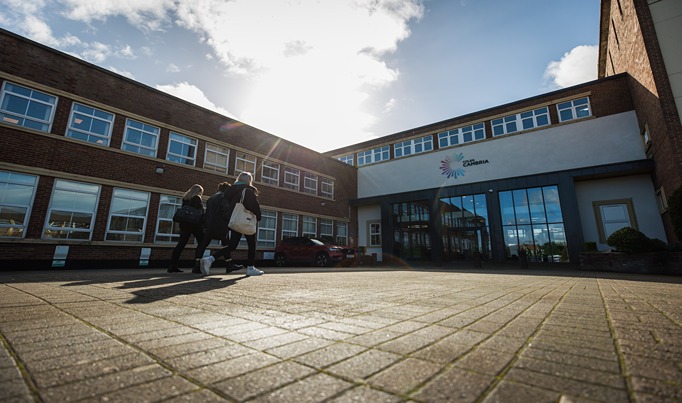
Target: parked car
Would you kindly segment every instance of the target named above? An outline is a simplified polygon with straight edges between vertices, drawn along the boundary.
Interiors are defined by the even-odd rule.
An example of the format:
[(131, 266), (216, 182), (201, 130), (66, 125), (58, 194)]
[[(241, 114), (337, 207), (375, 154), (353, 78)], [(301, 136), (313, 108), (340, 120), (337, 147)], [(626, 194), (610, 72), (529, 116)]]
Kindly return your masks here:
[(275, 262), (277, 266), (282, 267), (288, 264), (296, 263), (299, 264), (312, 264), (317, 266), (324, 267), (354, 260), (357, 254), (355, 249), (337, 245), (332, 242), (315, 238), (301, 237), (292, 237), (281, 241), (279, 245), (275, 248)]

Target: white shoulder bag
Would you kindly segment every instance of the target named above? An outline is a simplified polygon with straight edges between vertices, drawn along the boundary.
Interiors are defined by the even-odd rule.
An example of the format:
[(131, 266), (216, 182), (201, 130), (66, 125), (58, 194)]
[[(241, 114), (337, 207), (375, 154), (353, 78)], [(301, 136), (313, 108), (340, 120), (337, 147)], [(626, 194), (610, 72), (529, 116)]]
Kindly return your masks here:
[(241, 195), (240, 202), (236, 203), (228, 225), (230, 229), (245, 235), (252, 235), (256, 233), (257, 223), (257, 219), (255, 215), (244, 207), (243, 202), (246, 188), (244, 189)]

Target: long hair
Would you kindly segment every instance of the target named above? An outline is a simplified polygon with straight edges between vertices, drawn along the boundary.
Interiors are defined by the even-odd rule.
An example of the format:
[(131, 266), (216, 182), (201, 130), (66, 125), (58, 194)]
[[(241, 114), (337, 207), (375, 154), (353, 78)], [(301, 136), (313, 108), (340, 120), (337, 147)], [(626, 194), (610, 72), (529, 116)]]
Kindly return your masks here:
[(204, 190), (202, 186), (198, 184), (194, 184), (183, 196), (184, 201), (185, 200), (189, 200), (193, 197), (197, 195), (201, 197), (203, 194)]
[(259, 195), (258, 189), (253, 186), (253, 177), (251, 173), (249, 172), (245, 172), (245, 171), (240, 173), (237, 177), (235, 182), (243, 182), (254, 190), (255, 195)]

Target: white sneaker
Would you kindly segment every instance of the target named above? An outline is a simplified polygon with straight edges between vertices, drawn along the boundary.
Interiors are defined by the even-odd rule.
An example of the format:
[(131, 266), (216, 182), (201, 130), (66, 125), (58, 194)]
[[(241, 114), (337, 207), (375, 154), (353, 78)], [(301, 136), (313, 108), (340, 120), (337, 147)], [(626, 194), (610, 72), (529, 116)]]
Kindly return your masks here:
[(212, 262), (211, 256), (207, 256), (209, 257), (202, 258), (200, 262), (200, 267), (203, 274), (207, 276), (210, 274), (210, 270), (213, 260)]
[(258, 269), (253, 266), (249, 266), (246, 271), (246, 275), (249, 276), (259, 276), (263, 274), (264, 274), (264, 272)]

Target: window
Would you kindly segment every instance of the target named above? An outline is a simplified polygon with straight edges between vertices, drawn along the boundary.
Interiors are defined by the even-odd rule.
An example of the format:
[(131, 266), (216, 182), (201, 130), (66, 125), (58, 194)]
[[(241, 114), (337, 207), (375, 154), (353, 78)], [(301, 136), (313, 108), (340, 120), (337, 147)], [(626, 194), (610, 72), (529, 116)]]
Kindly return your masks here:
[(321, 219), (320, 222), (320, 238), (323, 240), (333, 241), (334, 240), (333, 233), (333, 221), (328, 219)]
[(322, 178), (321, 181), (320, 191), (322, 195), (324, 197), (332, 199), (334, 196), (334, 180), (332, 179), (326, 178)]
[(500, 210), (503, 227), (503, 234), (508, 258), (517, 257), (522, 250), (527, 254), (529, 261), (560, 261), (566, 259), (566, 238), (558, 190), (558, 186), (548, 186), (499, 192)]
[(157, 127), (145, 124), (131, 119), (127, 119), (122, 147), (123, 150), (130, 151), (135, 153), (152, 157), (156, 156), (159, 134), (161, 130)]
[(43, 234), (44, 238), (52, 238), (82, 240), (90, 240), (99, 198), (100, 186), (98, 185), (62, 180), (56, 180), (54, 186)]
[(306, 172), (305, 174), (304, 172), (304, 192), (310, 194), (317, 195), (317, 191), (318, 179), (317, 175), (311, 174)]
[(313, 238), (317, 236), (317, 220), (315, 217), (303, 216), (302, 236), (307, 237)]
[(0, 103), (0, 116), (2, 122), (25, 127), (49, 133), (51, 124), (54, 114), (57, 97), (35, 90), (5, 81), (3, 88), (2, 95), (2, 99)]
[(77, 103), (73, 103), (66, 136), (77, 139), (101, 145), (108, 146), (110, 138), (114, 115), (104, 111)]
[(300, 190), (300, 171), (293, 168), (285, 167), (284, 182), (284, 186), (289, 189)]
[(494, 119), (491, 122), (493, 137), (516, 132), (522, 130), (528, 130), (537, 127), (548, 125), (550, 124), (548, 107), (544, 107), (535, 110), (523, 112), (518, 114), (507, 116), (502, 118)]
[(276, 235), (276, 231), (277, 213), (273, 211), (269, 211), (263, 210), (261, 213), (261, 220), (258, 224), (257, 246), (265, 248), (274, 248), (276, 241), (275, 239)]
[(294, 214), (282, 213), (282, 240), (289, 238), (298, 236), (298, 215)]
[(146, 222), (147, 211), (150, 197), (149, 193), (119, 188), (115, 188), (113, 194), (109, 217), (109, 221), (105, 239), (111, 241), (118, 241), (141, 242), (144, 240), (144, 233)]
[(561, 103), (557, 105), (557, 111), (559, 115), (559, 121), (562, 122), (591, 116), (591, 113), (589, 101), (587, 97), (579, 99)]
[(443, 148), (474, 141), (485, 139), (485, 131), (484, 122), (475, 124), (443, 132), (438, 133), (439, 148)]
[(668, 205), (666, 196), (663, 187), (661, 187), (656, 191), (656, 195), (657, 203), (659, 210), (660, 213), (665, 213), (668, 209)]
[(268, 184), (275, 185), (279, 185), (279, 179), (280, 165), (269, 161), (264, 161), (262, 168), (261, 181)]
[(173, 216), (175, 212), (182, 204), (182, 198), (180, 197), (165, 195), (160, 195), (160, 201), (155, 238), (155, 242), (166, 243), (176, 242), (179, 235), (180, 228), (178, 223), (173, 222)]
[(368, 247), (381, 247), (381, 226), (380, 222), (368, 222), (368, 232), (369, 242)]
[(166, 160), (175, 162), (186, 165), (195, 166), (197, 144), (197, 140), (174, 132), (170, 132), (168, 150)]
[(352, 166), (354, 165), (354, 155), (352, 154), (344, 156), (338, 158), (339, 161), (343, 162)]
[(350, 246), (348, 243), (348, 223), (342, 222), (337, 222), (336, 225), (336, 243), (339, 245), (345, 245)]
[(28, 223), (38, 181), (38, 177), (36, 176), (4, 171), (0, 171), (0, 237), (24, 237)]
[(649, 149), (652, 143), (651, 140), (649, 131), (648, 124), (645, 123), (644, 128), (642, 132), (642, 140), (644, 144), (645, 151)]
[(237, 152), (235, 162), (235, 176), (242, 172), (248, 172), (252, 174), (255, 179), (256, 171), (256, 157), (242, 152)]
[(433, 139), (431, 135), (420, 138), (409, 140), (394, 144), (394, 154), (396, 158), (424, 152), (428, 151), (433, 150)]
[(622, 228), (627, 227), (638, 229), (635, 217), (632, 199), (619, 199), (621, 200), (594, 201), (593, 204), (599, 235), (599, 242), (606, 245), (608, 237), (616, 231)]
[(222, 173), (228, 173), (229, 155), (229, 149), (213, 144), (207, 143), (206, 148), (204, 160), (204, 169)]
[(390, 159), (389, 150), (389, 146), (382, 146), (384, 147), (379, 147), (372, 150), (363, 151), (358, 153), (358, 166), (364, 165)]

